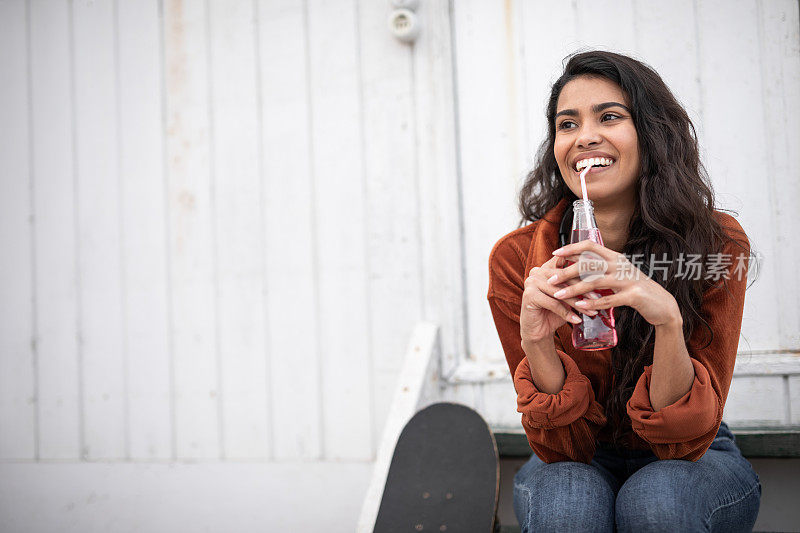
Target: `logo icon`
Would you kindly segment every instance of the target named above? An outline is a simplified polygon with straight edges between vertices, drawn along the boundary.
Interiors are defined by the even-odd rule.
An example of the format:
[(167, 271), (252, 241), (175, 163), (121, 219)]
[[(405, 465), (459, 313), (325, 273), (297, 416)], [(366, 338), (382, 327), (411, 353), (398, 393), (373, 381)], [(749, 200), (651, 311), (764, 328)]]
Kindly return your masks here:
[(602, 278), (605, 274), (608, 268), (608, 263), (601, 256), (594, 252), (590, 251), (585, 251), (580, 253), (578, 264), (579, 276), (582, 281), (593, 281)]

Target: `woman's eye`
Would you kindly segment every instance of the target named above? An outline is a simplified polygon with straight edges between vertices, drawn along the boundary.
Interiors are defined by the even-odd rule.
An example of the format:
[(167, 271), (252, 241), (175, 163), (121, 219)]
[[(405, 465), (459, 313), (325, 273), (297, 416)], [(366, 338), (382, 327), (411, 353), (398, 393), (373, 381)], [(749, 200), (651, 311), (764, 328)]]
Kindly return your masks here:
[(601, 121), (605, 121), (617, 118), (620, 118), (620, 116), (614, 113), (606, 113), (602, 115), (601, 120)]
[(570, 129), (575, 126), (574, 122), (570, 120), (566, 120), (559, 123), (558, 128), (560, 130), (566, 129)]

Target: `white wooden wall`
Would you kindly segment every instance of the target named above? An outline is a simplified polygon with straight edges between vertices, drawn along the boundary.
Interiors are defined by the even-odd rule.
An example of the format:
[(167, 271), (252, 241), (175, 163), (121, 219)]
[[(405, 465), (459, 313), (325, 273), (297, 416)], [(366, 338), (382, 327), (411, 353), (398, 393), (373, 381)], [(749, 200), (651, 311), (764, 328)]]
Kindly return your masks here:
[[(0, 460), (372, 460), (413, 324), (425, 319), (440, 324), (444, 374), (457, 377), (465, 367), (505, 368), (486, 302), (488, 252), (498, 238), (516, 227), (515, 195), (543, 133), (545, 95), (567, 52), (594, 45), (635, 54), (657, 68), (697, 120), (705, 159), (723, 205), (740, 210), (740, 221), (765, 259), (761, 280), (748, 292), (742, 351), (780, 351), (790, 370), (752, 386), (797, 401), (798, 299), (798, 282), (791, 267), (800, 259), (790, 228), (797, 227), (800, 167), (800, 60), (797, 1), (567, 2), (493, 2), (420, 0), (421, 35), (413, 47), (394, 40), (387, 27), (389, 2), (356, 1), (0, 0), (0, 430)], [(477, 406), (496, 423), (517, 419), (509, 380), (451, 385), (444, 394)]]
[(222, 1), (0, 1), (0, 250), (0, 458), (46, 460), (267, 459), (372, 459), (408, 338), (423, 312), (418, 175), (411, 48), (395, 40), (387, 29), (388, 6), (376, 2)]

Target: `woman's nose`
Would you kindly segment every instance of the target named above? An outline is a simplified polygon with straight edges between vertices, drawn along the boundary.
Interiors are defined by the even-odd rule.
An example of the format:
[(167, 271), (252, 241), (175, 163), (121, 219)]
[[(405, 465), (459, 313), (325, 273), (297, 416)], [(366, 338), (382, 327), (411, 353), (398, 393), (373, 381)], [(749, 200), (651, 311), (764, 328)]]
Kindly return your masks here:
[(603, 140), (597, 129), (591, 125), (582, 125), (576, 140), (577, 146), (580, 148), (587, 148), (598, 144)]

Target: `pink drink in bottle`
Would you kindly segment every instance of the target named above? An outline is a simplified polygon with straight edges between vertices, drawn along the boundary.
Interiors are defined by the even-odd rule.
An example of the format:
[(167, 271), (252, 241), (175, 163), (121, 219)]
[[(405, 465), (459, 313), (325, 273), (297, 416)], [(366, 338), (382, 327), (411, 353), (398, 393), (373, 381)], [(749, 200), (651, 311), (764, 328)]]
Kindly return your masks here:
[[(613, 312), (613, 308), (599, 310), (595, 317), (579, 313), (582, 323), (572, 325), (572, 339), (574, 348), (589, 351), (607, 349), (616, 346), (618, 340)], [(574, 211), (571, 238), (571, 244), (588, 239), (602, 245), (602, 239), (594, 217), (592, 201), (577, 200), (573, 204)], [(609, 289), (596, 289), (595, 292), (601, 296), (612, 295), (613, 291)], [(570, 260), (566, 264), (573, 264)]]

